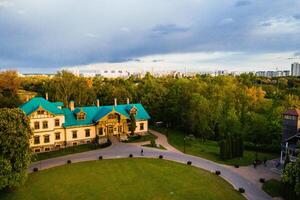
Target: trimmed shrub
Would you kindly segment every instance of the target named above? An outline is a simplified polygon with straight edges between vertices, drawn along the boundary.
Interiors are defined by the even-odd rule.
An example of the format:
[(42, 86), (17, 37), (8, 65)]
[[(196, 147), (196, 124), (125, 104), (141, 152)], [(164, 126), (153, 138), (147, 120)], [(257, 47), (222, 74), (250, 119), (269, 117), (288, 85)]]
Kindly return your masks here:
[(187, 165), (191, 165), (192, 163), (192, 161), (187, 161)]
[(216, 171), (215, 172), (216, 175), (220, 175), (222, 173), (218, 170)]
[(38, 168), (36, 166), (34, 169), (33, 167), (33, 172), (37, 172), (38, 170)]
[(71, 160), (68, 160), (67, 163), (70, 164), (72, 163)]
[(102, 160), (103, 158), (103, 156), (99, 156), (99, 160)]
[(153, 138), (150, 142), (151, 147), (156, 147), (156, 143), (154, 139)]
[(260, 178), (259, 181), (259, 182), (264, 183), (265, 183), (265, 179), (264, 178)]
[(241, 193), (244, 193), (245, 191), (245, 189), (241, 187), (237, 190)]
[(134, 156), (131, 154), (129, 154), (129, 157), (132, 158)]
[(159, 159), (163, 159), (163, 155), (159, 155)]
[(235, 164), (234, 166), (235, 168), (239, 168), (239, 164)]

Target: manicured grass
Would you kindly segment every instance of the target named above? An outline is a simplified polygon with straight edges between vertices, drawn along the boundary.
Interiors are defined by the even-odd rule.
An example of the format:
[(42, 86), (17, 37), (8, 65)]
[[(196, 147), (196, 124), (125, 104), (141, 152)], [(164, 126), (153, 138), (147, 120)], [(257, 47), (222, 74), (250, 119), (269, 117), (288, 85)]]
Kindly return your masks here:
[(137, 142), (142, 142), (154, 140), (157, 138), (156, 136), (148, 132), (147, 134), (142, 136), (138, 135), (130, 136), (126, 142), (130, 143)]
[(271, 196), (274, 197), (278, 197), (282, 196), (283, 191), (283, 187), (282, 183), (278, 180), (274, 179), (271, 179), (267, 181), (263, 184), (262, 189)]
[[(224, 164), (233, 165), (238, 164), (242, 166), (250, 165), (252, 164), (254, 159), (255, 159), (255, 152), (246, 150), (244, 152), (244, 156), (241, 158), (236, 158), (224, 161), (220, 159), (219, 154), (219, 147), (218, 142), (214, 141), (207, 140), (203, 142), (201, 139), (197, 138), (195, 139), (186, 141), (186, 153), (189, 154), (197, 156), (220, 163)], [(173, 146), (179, 150), (183, 152), (184, 150), (184, 143), (183, 141), (184, 135), (182, 132), (174, 130), (163, 128), (152, 127), (153, 129), (158, 131), (163, 134), (168, 135), (168, 142)], [(266, 157), (268, 160), (271, 159), (278, 157), (278, 155), (267, 153), (258, 153), (258, 159), (262, 160)]]
[(52, 200), (81, 200), (85, 199), (90, 200), (131, 200), (135, 199), (140, 200), (198, 200), (241, 200), (245, 198), (235, 190), (231, 185), (221, 178), (213, 173), (190, 166), (160, 159), (153, 159), (130, 158), (122, 159), (94, 161), (71, 164), (37, 172), (30, 174), (28, 180), (25, 185), (14, 192), (8, 193), (0, 192), (0, 196), (2, 200), (39, 200), (43, 199)]
[(69, 147), (55, 151), (47, 152), (36, 154), (34, 156), (33, 161), (37, 161), (52, 158), (62, 156), (70, 154), (78, 153), (82, 152), (89, 151), (97, 149), (106, 147), (110, 145), (110, 143), (106, 144), (98, 145), (90, 143), (91, 144), (84, 144), (76, 146), (70, 147)]
[(166, 150), (166, 148), (161, 145), (155, 146), (150, 145), (152, 144), (144, 144), (146, 145), (141, 145), (147, 147), (155, 148), (163, 150)]

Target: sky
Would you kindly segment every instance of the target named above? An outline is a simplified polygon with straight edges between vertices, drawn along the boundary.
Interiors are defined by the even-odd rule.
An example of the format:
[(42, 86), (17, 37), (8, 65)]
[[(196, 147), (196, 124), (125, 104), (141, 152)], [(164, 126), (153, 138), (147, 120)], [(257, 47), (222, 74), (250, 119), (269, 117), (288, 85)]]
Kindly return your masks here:
[(160, 0), (34, 0), (0, 0), (0, 69), (16, 69), (23, 73), (52, 73), (63, 68), (77, 68), (81, 70), (95, 70), (107, 67), (129, 68), (137, 70), (144, 69), (174, 70), (209, 71), (220, 69), (234, 70), (239, 71), (289, 69), (292, 62), (300, 62), (300, 0)]

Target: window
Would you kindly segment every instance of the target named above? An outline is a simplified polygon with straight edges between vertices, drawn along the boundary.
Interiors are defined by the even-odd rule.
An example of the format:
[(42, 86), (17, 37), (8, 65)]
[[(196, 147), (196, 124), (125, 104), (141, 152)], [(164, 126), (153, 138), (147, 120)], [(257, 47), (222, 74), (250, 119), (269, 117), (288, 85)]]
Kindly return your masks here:
[(117, 115), (115, 114), (109, 114), (108, 117), (108, 119), (116, 119), (117, 117)]
[(56, 132), (58, 133), (55, 133), (55, 138), (56, 140), (60, 140), (60, 132)]
[(39, 153), (40, 151), (40, 149), (35, 149), (35, 151), (34, 149), (35, 153)]
[(45, 148), (45, 151), (50, 151), (50, 148)]
[(42, 115), (46, 112), (43, 110), (38, 110), (37, 113), (38, 115)]
[(87, 140), (86, 143), (91, 143), (91, 141), (89, 140)]
[(140, 123), (140, 130), (144, 130), (144, 123)]
[(77, 131), (72, 131), (72, 137), (73, 139), (77, 138)]
[(40, 136), (34, 136), (34, 144), (40, 144)]
[(50, 141), (50, 136), (49, 135), (45, 135), (44, 138), (44, 143), (49, 143)]
[(77, 146), (77, 145), (76, 141), (74, 144), (73, 142), (73, 146)]
[(131, 131), (131, 125), (128, 125), (128, 131)]
[(47, 129), (48, 127), (48, 121), (43, 121), (43, 129)]
[(77, 114), (77, 119), (80, 120), (84, 120), (85, 118), (85, 113), (83, 112), (81, 112)]
[(85, 137), (90, 137), (90, 129), (86, 129), (85, 132)]
[(55, 147), (59, 149), (60, 147), (60, 145), (56, 145)]
[(59, 119), (55, 119), (55, 126), (60, 126), (60, 120)]
[(34, 122), (34, 129), (40, 129), (40, 123), (38, 122)]
[(103, 135), (104, 133), (104, 129), (102, 127), (98, 129), (98, 135)]
[(283, 117), (288, 120), (296, 120), (298, 118), (296, 116), (286, 115)]

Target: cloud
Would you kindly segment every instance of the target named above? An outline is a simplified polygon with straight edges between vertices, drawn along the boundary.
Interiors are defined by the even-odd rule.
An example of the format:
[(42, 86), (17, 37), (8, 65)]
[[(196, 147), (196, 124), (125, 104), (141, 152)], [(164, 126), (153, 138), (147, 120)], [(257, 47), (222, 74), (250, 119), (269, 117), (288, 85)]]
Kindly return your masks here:
[(234, 23), (234, 19), (230, 18), (224, 18), (226, 19), (222, 19), (220, 23), (222, 25), (226, 25)]
[(0, 10), (2, 6), (2, 8), (5, 8), (14, 6), (14, 3), (12, 1), (4, 0), (0, 0)]
[(189, 28), (185, 27), (180, 27), (174, 24), (159, 24), (161, 25), (156, 25), (156, 26), (152, 28), (152, 32), (157, 33), (155, 34), (160, 34), (164, 35), (176, 33), (185, 32), (189, 30)]
[[(105, 63), (110, 62), (119, 63), (154, 55), (179, 55), (187, 53), (198, 58), (201, 52), (206, 56), (210, 57), (209, 52), (243, 52), (247, 54), (264, 55), (269, 53), (299, 52), (300, 21), (297, 14), (300, 8), (299, 0), (279, 1), (270, 0), (258, 1), (216, 0), (204, 1), (188, 0), (154, 1), (150, 3), (146, 0), (128, 0), (124, 1), (116, 0), (103, 1), (91, 0), (87, 3), (80, 0), (43, 0), (43, 3), (36, 3), (36, 0), (16, 0), (0, 1), (1, 8), (0, 17), (0, 62), (1, 68), (8, 68), (16, 66), (27, 70), (48, 68), (50, 72), (62, 66), (80, 65), (99, 62)], [(151, 58), (148, 63), (163, 64), (168, 64), (165, 58)], [(229, 59), (241, 59), (242, 57), (228, 56), (221, 61), (229, 63)], [(244, 6), (242, 10), (235, 7)], [(7, 2), (12, 2), (10, 6), (7, 6)], [(200, 53), (194, 56), (194, 52)], [(72, 12), (68, 11), (71, 6)], [(154, 63), (153, 60), (160, 60)]]
[(298, 20), (300, 20), (300, 14), (297, 14), (293, 15), (294, 18)]
[(294, 56), (300, 56), (300, 52), (296, 52), (295, 51)]
[(237, 1), (235, 4), (236, 7), (240, 7), (247, 6), (251, 4), (251, 2), (246, 0), (239, 0), (241, 1)]

